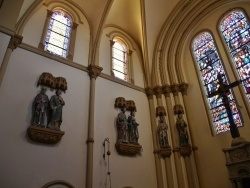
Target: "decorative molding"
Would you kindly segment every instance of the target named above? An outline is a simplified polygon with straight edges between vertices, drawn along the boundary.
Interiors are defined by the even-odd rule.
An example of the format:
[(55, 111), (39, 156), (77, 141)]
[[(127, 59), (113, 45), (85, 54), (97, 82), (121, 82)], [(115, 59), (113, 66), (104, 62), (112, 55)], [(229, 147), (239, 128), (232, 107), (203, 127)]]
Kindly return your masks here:
[(192, 148), (189, 144), (188, 146), (181, 146), (179, 152), (180, 150), (180, 154), (184, 157), (186, 157), (190, 156), (191, 152), (192, 154)]
[(181, 93), (183, 94), (181, 95), (187, 95), (188, 84), (183, 82), (184, 83), (179, 84), (179, 88)]
[(89, 73), (90, 78), (95, 78), (96, 79), (100, 74), (103, 69), (102, 67), (95, 65), (90, 64), (88, 67)]
[(166, 112), (164, 106), (158, 106), (156, 109), (156, 116), (166, 116)]
[(67, 89), (67, 82), (65, 78), (61, 77), (52, 77), (54, 76), (50, 73), (44, 72), (44, 74), (43, 72), (39, 78), (37, 85), (37, 86), (42, 85), (49, 87), (53, 89), (57, 89), (61, 90), (65, 92)]
[(165, 85), (163, 86), (162, 87), (162, 91), (165, 96), (166, 97), (170, 97), (171, 90), (171, 86), (169, 85)]
[(182, 106), (183, 105), (177, 104), (179, 105), (175, 105), (173, 109), (174, 109), (174, 115), (180, 114), (184, 114), (184, 110)]
[(117, 151), (119, 154), (133, 156), (141, 153), (142, 147), (141, 145), (137, 144), (130, 144), (126, 143), (116, 142), (115, 146)]
[(11, 36), (11, 38), (9, 42), (8, 48), (12, 49), (12, 50), (16, 49), (19, 44), (21, 44), (23, 37), (15, 34), (16, 35)]
[(159, 154), (164, 158), (169, 158), (171, 156), (172, 152), (172, 151), (171, 147), (165, 147), (167, 148), (162, 148), (159, 150)]
[(151, 87), (147, 87), (146, 89), (145, 87), (146, 96), (147, 94), (148, 99), (153, 99), (154, 92), (152, 88)]
[(179, 85), (177, 84), (173, 84), (169, 87), (171, 87), (171, 92), (172, 92), (174, 96), (178, 96), (179, 89)]
[(55, 144), (59, 142), (60, 141), (62, 137), (65, 133), (64, 131), (58, 131), (40, 127), (31, 125), (27, 130), (28, 135), (30, 139), (36, 142), (48, 144)]
[(92, 138), (88, 138), (86, 142), (87, 144), (92, 143), (94, 143), (94, 139)]
[(161, 86), (156, 86), (153, 88), (154, 94), (155, 94), (157, 98), (161, 98), (162, 90)]

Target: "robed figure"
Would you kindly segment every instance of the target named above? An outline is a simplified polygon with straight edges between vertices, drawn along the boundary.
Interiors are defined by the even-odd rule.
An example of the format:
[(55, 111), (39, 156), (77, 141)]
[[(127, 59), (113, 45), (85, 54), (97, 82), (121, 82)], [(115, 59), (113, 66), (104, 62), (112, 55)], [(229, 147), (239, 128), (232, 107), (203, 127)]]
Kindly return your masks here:
[(135, 116), (135, 112), (133, 111), (128, 118), (128, 129), (129, 143), (136, 144), (138, 144), (139, 135), (138, 128), (139, 124), (136, 121)]
[(116, 139), (120, 142), (128, 143), (128, 133), (127, 118), (125, 113), (126, 109), (127, 108), (122, 108), (120, 113), (118, 114), (116, 126), (117, 126), (118, 138)]
[(49, 121), (48, 128), (56, 130), (60, 130), (60, 128), (62, 121), (62, 110), (65, 103), (63, 99), (60, 95), (61, 95), (61, 91), (59, 90), (57, 90), (56, 93), (56, 95), (52, 96), (50, 100), (50, 108)]

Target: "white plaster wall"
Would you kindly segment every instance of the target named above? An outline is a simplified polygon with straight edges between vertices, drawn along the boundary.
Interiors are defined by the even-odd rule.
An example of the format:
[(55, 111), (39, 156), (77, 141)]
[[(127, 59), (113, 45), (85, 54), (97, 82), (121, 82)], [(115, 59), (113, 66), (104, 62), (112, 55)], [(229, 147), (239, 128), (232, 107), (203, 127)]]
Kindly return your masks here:
[[(93, 188), (100, 188), (104, 187), (107, 164), (103, 159), (103, 142), (106, 137), (109, 137), (110, 141), (110, 149), (111, 153), (110, 158), (110, 167), (112, 182), (112, 186), (117, 188), (127, 186), (139, 188), (153, 188), (157, 187), (156, 178), (156, 173), (154, 160), (151, 127), (148, 101), (146, 94), (112, 82), (101, 78), (97, 78), (96, 83), (95, 119), (94, 140), (94, 175)], [(136, 116), (136, 120), (139, 124), (139, 142), (142, 146), (143, 150), (140, 156), (136, 156), (132, 157), (128, 156), (122, 156), (118, 154), (115, 148), (115, 144), (117, 137), (116, 123), (116, 118), (121, 109), (114, 108), (115, 99), (118, 97), (123, 97), (127, 100), (132, 100), (135, 102), (137, 109)], [(126, 114), (128, 118), (129, 113), (127, 110)]]
[[(85, 186), (86, 149), (85, 144), (87, 137), (88, 111), (89, 89), (89, 77), (86, 72), (81, 71), (47, 58), (32, 53), (18, 48), (12, 53), (0, 91), (0, 122), (1, 127), (0, 136), (0, 146), (1, 150), (0, 161), (0, 187), (7, 188), (19, 187), (22, 188), (31, 188), (40, 187), (49, 182), (55, 180), (63, 180), (68, 182), (75, 186), (80, 188)], [(26, 131), (30, 124), (31, 119), (32, 103), (35, 97), (40, 90), (36, 85), (38, 79), (42, 72), (49, 72), (56, 77), (61, 76), (67, 79), (68, 89), (62, 96), (66, 104), (63, 109), (63, 121), (60, 129), (66, 133), (57, 145), (47, 145), (35, 143), (31, 141), (27, 138)], [(47, 94), (49, 97), (55, 92), (48, 89)]]
[(0, 68), (7, 48), (11, 37), (5, 34), (0, 32), (0, 39), (1, 37), (0, 44)]
[[(224, 9), (214, 10), (214, 14), (207, 15), (207, 18), (203, 20), (194, 27), (188, 39), (183, 47), (184, 50), (182, 60), (182, 66), (189, 86), (187, 96), (188, 98), (187, 103), (187, 112), (189, 121), (194, 128), (198, 143), (199, 153), (203, 175), (206, 187), (212, 187), (216, 188), (225, 187), (231, 187), (231, 182), (230, 184), (227, 168), (225, 165), (225, 157), (222, 148), (229, 148), (232, 140), (230, 132), (214, 136), (213, 135), (210, 128), (209, 118), (206, 113), (206, 108), (205, 104), (206, 96), (201, 92), (201, 88), (198, 79), (195, 65), (193, 61), (190, 49), (191, 38), (200, 31), (207, 30), (212, 32), (223, 62), (225, 63), (225, 67), (231, 82), (236, 81), (234, 76), (226, 54), (225, 49), (218, 33), (217, 24), (221, 15), (236, 6), (233, 5), (222, 8)], [(239, 129), (241, 136), (250, 141), (250, 124), (249, 117), (246, 110), (247, 107), (244, 105), (243, 100), (239, 92), (238, 88), (233, 89), (236, 96), (236, 99), (241, 107), (241, 111), (245, 127)], [(237, 4), (237, 7), (243, 7), (249, 9), (249, 4)]]

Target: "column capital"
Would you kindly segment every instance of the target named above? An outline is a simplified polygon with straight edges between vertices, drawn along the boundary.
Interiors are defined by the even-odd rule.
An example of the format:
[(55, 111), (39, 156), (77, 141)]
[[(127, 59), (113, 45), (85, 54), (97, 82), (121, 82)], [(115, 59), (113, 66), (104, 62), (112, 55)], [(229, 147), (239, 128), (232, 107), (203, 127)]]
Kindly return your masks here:
[(9, 42), (8, 48), (12, 49), (12, 50), (16, 49), (19, 44), (21, 44), (23, 37), (19, 35), (14, 34), (16, 35), (12, 36), (11, 37), (11, 38)]
[(181, 95), (187, 95), (188, 84), (183, 82), (184, 83), (179, 84), (179, 88), (181, 93), (183, 94)]
[(160, 106), (156, 107), (156, 116), (166, 116), (166, 112), (164, 106)]
[(152, 89), (154, 90), (154, 94), (155, 94), (157, 98), (161, 98), (162, 91), (162, 87), (160, 86), (156, 86)]
[(153, 99), (154, 92), (152, 87), (149, 87), (145, 88), (146, 96), (147, 94), (148, 99)]
[(110, 46), (112, 47), (115, 43), (113, 40), (110, 40)]
[(74, 30), (76, 30), (78, 26), (78, 24), (74, 22), (73, 21), (72, 28)]
[(103, 68), (96, 65), (89, 64), (91, 65), (88, 66), (89, 74), (90, 78), (95, 78), (96, 79), (99, 75), (103, 69)]
[(163, 85), (162, 87), (162, 91), (165, 96), (166, 97), (170, 97), (171, 89), (170, 85)]
[(51, 18), (49, 17), (51, 17), (53, 13), (54, 12), (48, 9), (47, 10), (47, 17)]
[(174, 96), (178, 96), (179, 89), (179, 85), (174, 83), (175, 84), (173, 84), (169, 87), (171, 87), (171, 92), (172, 92)]

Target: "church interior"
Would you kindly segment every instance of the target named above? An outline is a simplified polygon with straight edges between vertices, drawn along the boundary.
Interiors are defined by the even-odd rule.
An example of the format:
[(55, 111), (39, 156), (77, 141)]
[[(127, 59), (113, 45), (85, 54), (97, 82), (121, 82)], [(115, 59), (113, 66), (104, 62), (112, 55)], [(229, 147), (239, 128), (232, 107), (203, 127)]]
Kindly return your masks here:
[(90, 0), (0, 0), (0, 149), (0, 188), (7, 188), (235, 188), (249, 188), (250, 184), (250, 34), (250, 0)]

